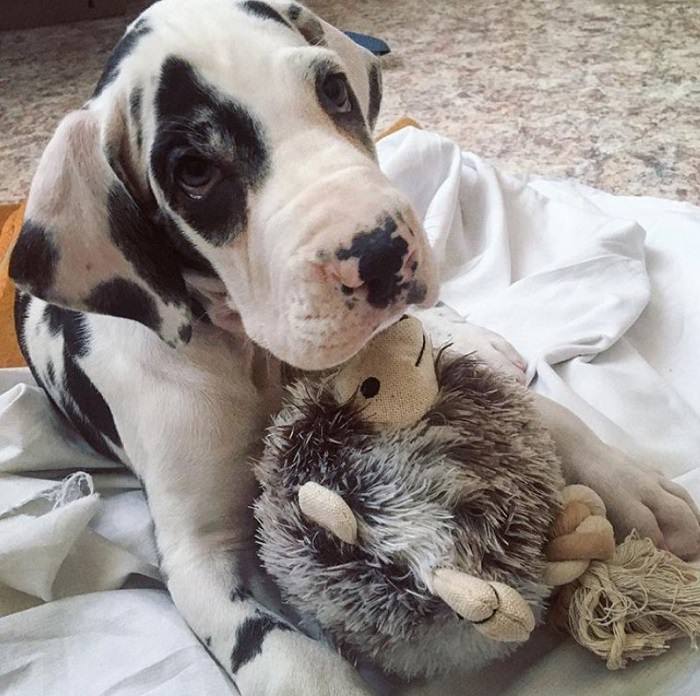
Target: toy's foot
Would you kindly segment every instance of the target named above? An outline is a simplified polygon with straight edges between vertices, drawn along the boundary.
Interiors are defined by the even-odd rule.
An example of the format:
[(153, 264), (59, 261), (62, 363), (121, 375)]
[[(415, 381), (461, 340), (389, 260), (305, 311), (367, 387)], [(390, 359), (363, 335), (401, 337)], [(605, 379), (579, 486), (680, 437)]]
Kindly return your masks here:
[(476, 630), (493, 640), (503, 642), (521, 642), (528, 639), (535, 626), (535, 619), (530, 607), (516, 590), (498, 582), (489, 582), (466, 574), (456, 570), (443, 568), (435, 571), (432, 578), (433, 591), (438, 596), (459, 615), (472, 622)]

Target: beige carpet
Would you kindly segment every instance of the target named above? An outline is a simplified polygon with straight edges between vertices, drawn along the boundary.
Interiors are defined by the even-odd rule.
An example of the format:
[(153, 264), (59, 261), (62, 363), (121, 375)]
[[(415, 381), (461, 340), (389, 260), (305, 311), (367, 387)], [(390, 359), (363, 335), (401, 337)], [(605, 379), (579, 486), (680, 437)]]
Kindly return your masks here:
[[(575, 0), (431, 0), (313, 0), (308, 4), (339, 27), (377, 34), (390, 42), (394, 53), (385, 61), (385, 96), (380, 128), (404, 113), (456, 140), (464, 147), (492, 160), (506, 170), (580, 179), (589, 184), (619, 193), (658, 195), (700, 203), (700, 3), (695, 0)], [(13, 201), (25, 196), (35, 162), (57, 121), (68, 110), (80, 106), (90, 93), (111, 48), (126, 24), (122, 18), (0, 34), (0, 201)]]

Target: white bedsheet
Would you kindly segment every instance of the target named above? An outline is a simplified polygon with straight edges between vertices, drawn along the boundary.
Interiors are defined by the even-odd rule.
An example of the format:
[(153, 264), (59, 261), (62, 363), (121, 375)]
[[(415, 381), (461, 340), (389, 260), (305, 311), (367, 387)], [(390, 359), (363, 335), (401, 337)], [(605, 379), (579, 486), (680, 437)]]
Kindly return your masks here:
[[(527, 358), (533, 388), (569, 406), (608, 442), (653, 456), (661, 469), (687, 486), (700, 502), (700, 373), (696, 361), (700, 348), (700, 207), (658, 199), (616, 197), (569, 182), (511, 178), (435, 134), (406, 128), (379, 143), (379, 159), (390, 178), (409, 195), (424, 221), (439, 262), (443, 281), (442, 300), (465, 316), (506, 336)], [(0, 618), (0, 693), (25, 696), (227, 695), (235, 691), (176, 612), (166, 593), (157, 587), (158, 572), (147, 507), (136, 480), (92, 454), (65, 430), (26, 370), (0, 370)], [(601, 662), (570, 642), (541, 631), (513, 660), (476, 675), (457, 675), (446, 681), (404, 690), (412, 695), (551, 694), (696, 696), (700, 691), (700, 656), (680, 642), (665, 656), (610, 674)], [(56, 483), (76, 469), (90, 473)]]

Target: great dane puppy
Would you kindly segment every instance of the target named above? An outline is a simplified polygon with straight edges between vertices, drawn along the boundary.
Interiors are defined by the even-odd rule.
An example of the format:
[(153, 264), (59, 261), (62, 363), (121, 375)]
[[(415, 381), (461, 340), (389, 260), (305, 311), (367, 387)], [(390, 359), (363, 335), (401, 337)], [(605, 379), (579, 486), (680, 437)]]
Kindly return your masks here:
[[(31, 188), (25, 222), (11, 260), (11, 273), (20, 289), (16, 307), (18, 334), (32, 372), (54, 403), (97, 452), (126, 463), (142, 481), (152, 514), (163, 574), (176, 606), (245, 696), (349, 696), (368, 693), (353, 668), (327, 646), (300, 633), (279, 613), (276, 600), (255, 562), (251, 502), (257, 492), (249, 461), (259, 447), (266, 420), (279, 404), (283, 364), (306, 369), (331, 368), (356, 353), (374, 333), (414, 305), (430, 306), (437, 297), (436, 276), (424, 233), (410, 206), (379, 171), (370, 134), (379, 110), (381, 86), (378, 62), (368, 53), (297, 3), (250, 0), (161, 0), (134, 22), (116, 47), (90, 101), (62, 121), (42, 157)], [(684, 492), (605, 445), (564, 409), (541, 399), (541, 410), (559, 445), (569, 480), (590, 483), (606, 498), (621, 534), (634, 525), (684, 554), (698, 550), (697, 513)], [(518, 376), (518, 355), (503, 340), (460, 321), (445, 323), (439, 312), (423, 318), (461, 346)]]

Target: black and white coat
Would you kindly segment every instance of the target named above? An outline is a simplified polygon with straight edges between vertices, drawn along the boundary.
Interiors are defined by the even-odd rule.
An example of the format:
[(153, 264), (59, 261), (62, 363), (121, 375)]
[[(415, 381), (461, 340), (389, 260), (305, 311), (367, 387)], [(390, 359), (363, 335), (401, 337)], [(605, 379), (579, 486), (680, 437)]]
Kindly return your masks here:
[[(20, 290), (16, 308), (18, 335), (33, 373), (58, 408), (98, 452), (125, 462), (141, 480), (147, 494), (168, 589), (182, 614), (246, 696), (348, 696), (368, 693), (354, 670), (331, 649), (299, 633), (276, 612), (276, 601), (255, 560), (251, 503), (257, 491), (249, 460), (257, 452), (266, 422), (279, 403), (281, 361), (306, 370), (332, 367), (355, 354), (379, 328), (395, 320), (410, 305), (431, 305), (437, 296), (437, 279), (425, 235), (408, 202), (378, 170), (371, 136), (382, 93), (377, 59), (297, 3), (248, 0), (160, 0), (135, 21), (118, 44), (93, 95), (84, 108), (65, 117), (45, 151), (32, 184), (24, 226), (12, 256), (11, 273)], [(544, 401), (541, 409), (559, 440), (570, 480), (594, 480), (613, 513), (619, 509), (619, 530), (645, 522), (663, 540), (670, 518), (694, 523), (692, 543), (698, 544), (697, 519), (680, 492), (668, 492), (650, 472), (642, 474), (620, 453), (610, 451), (564, 410)], [(502, 368), (517, 372), (517, 356), (502, 339), (460, 323), (451, 333)], [(644, 494), (649, 502), (644, 520), (632, 514)], [(627, 476), (628, 499), (619, 495), (619, 480)], [(597, 473), (590, 461), (612, 462)]]

